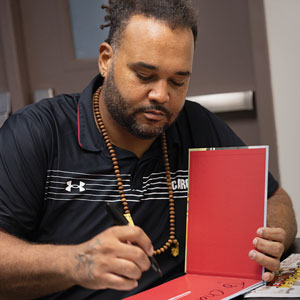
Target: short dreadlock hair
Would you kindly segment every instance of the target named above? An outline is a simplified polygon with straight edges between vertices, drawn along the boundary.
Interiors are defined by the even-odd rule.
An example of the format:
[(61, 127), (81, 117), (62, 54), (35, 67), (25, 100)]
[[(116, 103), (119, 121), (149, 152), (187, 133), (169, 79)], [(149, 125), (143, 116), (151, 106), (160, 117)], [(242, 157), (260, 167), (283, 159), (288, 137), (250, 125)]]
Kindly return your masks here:
[(108, 4), (102, 6), (106, 11), (105, 21), (109, 23), (100, 26), (102, 30), (105, 27), (109, 27), (109, 34), (106, 40), (111, 46), (117, 48), (120, 44), (121, 37), (131, 17), (135, 15), (143, 15), (147, 17), (156, 19), (164, 22), (172, 29), (179, 27), (190, 28), (192, 31), (195, 43), (197, 38), (197, 19), (195, 11), (192, 5), (192, 0), (108, 0)]

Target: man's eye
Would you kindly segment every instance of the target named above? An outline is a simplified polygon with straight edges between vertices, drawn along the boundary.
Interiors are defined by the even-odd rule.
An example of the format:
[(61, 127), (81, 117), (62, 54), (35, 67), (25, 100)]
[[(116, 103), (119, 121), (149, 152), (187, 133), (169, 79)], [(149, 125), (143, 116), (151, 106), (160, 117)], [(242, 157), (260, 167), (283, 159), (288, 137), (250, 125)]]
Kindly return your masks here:
[(174, 84), (176, 86), (180, 87), (184, 85), (186, 83), (184, 82), (179, 82), (172, 80), (171, 79), (172, 84)]
[(148, 76), (143, 75), (139, 73), (136, 73), (137, 77), (141, 80), (144, 81), (148, 81), (152, 79), (153, 78), (152, 75)]

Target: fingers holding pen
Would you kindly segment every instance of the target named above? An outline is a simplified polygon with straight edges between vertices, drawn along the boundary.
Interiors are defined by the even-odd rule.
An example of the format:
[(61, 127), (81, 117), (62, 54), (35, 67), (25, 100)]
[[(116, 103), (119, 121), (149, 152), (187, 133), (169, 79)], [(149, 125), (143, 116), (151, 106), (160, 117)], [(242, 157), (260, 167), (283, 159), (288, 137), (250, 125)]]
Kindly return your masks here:
[(148, 270), (150, 266), (148, 255), (153, 254), (153, 248), (150, 240), (144, 232), (139, 227), (125, 226), (114, 226), (101, 233), (101, 244), (98, 248), (96, 254), (104, 256), (112, 255), (115, 257), (129, 261), (135, 264), (142, 272)]
[(150, 240), (140, 228), (128, 226), (114, 226), (101, 233), (91, 240), (80, 245), (80, 250), (75, 254), (76, 268), (76, 272), (74, 276), (77, 284), (81, 285), (88, 288), (97, 289), (112, 288), (120, 290), (129, 290), (137, 286), (137, 281), (141, 276), (143, 272), (149, 269), (150, 263), (148, 256), (153, 253), (153, 248)]
[(125, 277), (120, 276), (115, 274), (109, 273), (107, 273), (103, 278), (102, 282), (106, 283), (107, 284), (100, 288), (104, 289), (107, 288), (108, 288), (116, 290), (121, 290), (125, 291), (127, 290), (131, 290), (137, 287), (139, 285), (138, 284), (137, 280), (129, 279)]
[(117, 235), (121, 242), (126, 242), (128, 241), (140, 247), (147, 255), (152, 256), (154, 251), (152, 243), (150, 239), (140, 227), (136, 226), (129, 226), (129, 225), (125, 227), (123, 226), (115, 226), (111, 228), (111, 230), (115, 230), (118, 232)]
[[(153, 255), (153, 247), (151, 241), (141, 228), (137, 227), (129, 226), (114, 226), (109, 229), (116, 234), (117, 239), (121, 242), (120, 245), (119, 251), (122, 251), (123, 255), (122, 258), (129, 260), (137, 264), (138, 267), (143, 271), (148, 270), (150, 266), (150, 262), (148, 256)], [(110, 248), (108, 251), (110, 252)]]

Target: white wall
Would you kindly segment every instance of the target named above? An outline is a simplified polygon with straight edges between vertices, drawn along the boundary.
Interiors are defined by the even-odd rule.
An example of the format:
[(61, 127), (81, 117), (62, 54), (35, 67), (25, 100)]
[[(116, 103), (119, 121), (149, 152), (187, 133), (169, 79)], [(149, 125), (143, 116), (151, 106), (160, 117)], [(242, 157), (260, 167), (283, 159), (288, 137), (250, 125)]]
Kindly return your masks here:
[(279, 168), (281, 179), (281, 186), (285, 188), (292, 198), (299, 226), (298, 237), (300, 237), (300, 183), (299, 179), (300, 165), (300, 0), (264, 0), (269, 50), (272, 88), (277, 136), (279, 161)]

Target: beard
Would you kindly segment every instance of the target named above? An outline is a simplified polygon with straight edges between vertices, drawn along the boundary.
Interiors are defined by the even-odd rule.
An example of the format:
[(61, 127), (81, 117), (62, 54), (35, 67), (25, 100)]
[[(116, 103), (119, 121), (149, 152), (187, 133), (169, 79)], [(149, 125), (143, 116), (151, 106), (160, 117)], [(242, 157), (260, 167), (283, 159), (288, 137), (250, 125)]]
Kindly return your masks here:
[[(143, 139), (152, 139), (158, 136), (162, 133), (170, 126), (171, 120), (173, 114), (164, 107), (160, 105), (152, 105), (141, 107), (135, 108), (130, 105), (128, 101), (123, 98), (115, 84), (114, 77), (114, 64), (108, 74), (107, 80), (105, 82), (103, 86), (104, 94), (104, 102), (112, 118), (121, 126), (134, 136)], [(156, 110), (160, 111), (164, 113), (167, 119), (165, 123), (161, 125), (155, 124), (157, 122), (143, 123), (139, 122), (137, 118), (137, 114), (149, 111), (150, 110)]]

